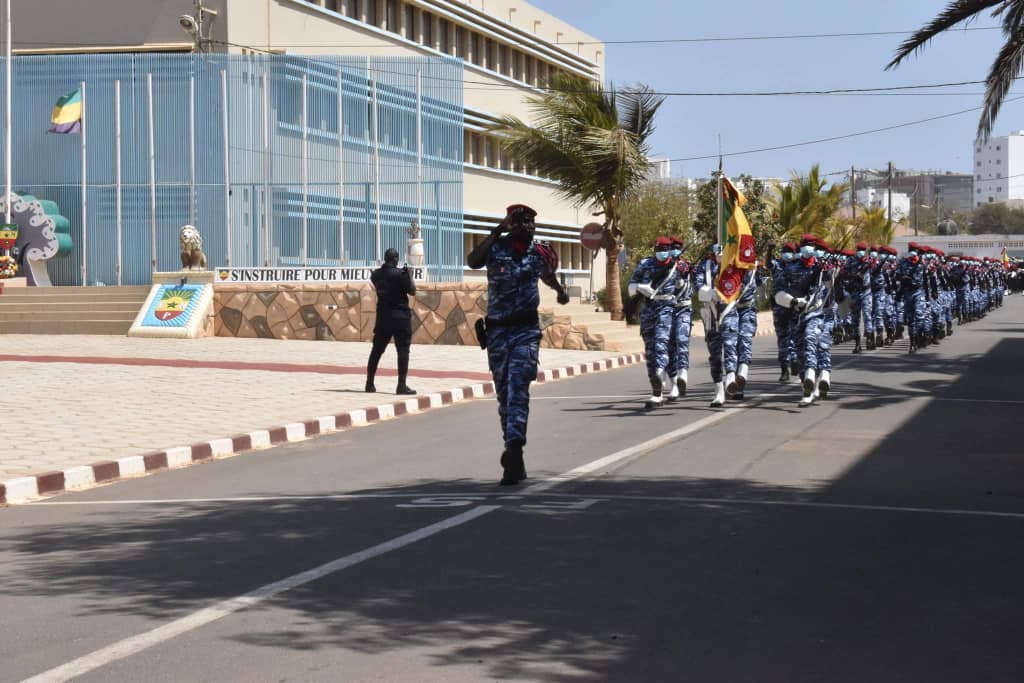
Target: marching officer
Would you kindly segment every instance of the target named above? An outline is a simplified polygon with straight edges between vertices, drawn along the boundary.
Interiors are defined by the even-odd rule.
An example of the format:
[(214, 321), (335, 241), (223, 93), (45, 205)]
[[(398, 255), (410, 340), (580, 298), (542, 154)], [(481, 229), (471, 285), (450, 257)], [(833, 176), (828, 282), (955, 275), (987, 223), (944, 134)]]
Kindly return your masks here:
[(689, 350), (692, 321), (693, 270), (691, 264), (683, 258), (684, 241), (679, 237), (671, 237), (671, 256), (675, 261), (676, 281), (672, 331), (669, 347), (670, 355), (668, 372), (674, 383), (668, 397), (668, 401), (674, 401), (680, 396), (685, 396), (687, 387), (689, 363)]
[(534, 241), (536, 211), (525, 205), (517, 204), (508, 207), (506, 217), (468, 256), (467, 263), (473, 269), (487, 268), (488, 290), (488, 308), (484, 326), (482, 343), (486, 345), (488, 360), (494, 383), (505, 447), (500, 460), (503, 470), (501, 485), (514, 485), (527, 478), (523, 455), (527, 430), (530, 383), (536, 378), (541, 334), (538, 314), (539, 300), (538, 279), (555, 290), (559, 304), (568, 304), (569, 298), (557, 277), (558, 255), (548, 244)]
[(641, 314), (640, 332), (644, 341), (648, 374), (652, 394), (645, 404), (646, 410), (653, 410), (664, 402), (664, 392), (672, 386), (673, 378), (669, 375), (670, 353), (669, 345), (673, 330), (676, 305), (677, 276), (672, 253), (672, 239), (659, 235), (653, 245), (653, 255), (641, 259), (629, 282), (628, 290), (631, 297), (642, 296), (646, 301)]

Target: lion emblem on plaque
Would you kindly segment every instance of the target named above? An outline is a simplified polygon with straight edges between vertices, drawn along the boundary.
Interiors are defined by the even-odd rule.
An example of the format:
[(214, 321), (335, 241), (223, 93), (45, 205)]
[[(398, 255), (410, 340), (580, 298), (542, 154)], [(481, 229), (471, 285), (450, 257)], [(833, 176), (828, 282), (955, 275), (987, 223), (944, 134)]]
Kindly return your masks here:
[(207, 261), (205, 253), (203, 251), (203, 243), (201, 235), (196, 227), (191, 225), (183, 225), (179, 231), (180, 255), (183, 270), (205, 270), (207, 267)]

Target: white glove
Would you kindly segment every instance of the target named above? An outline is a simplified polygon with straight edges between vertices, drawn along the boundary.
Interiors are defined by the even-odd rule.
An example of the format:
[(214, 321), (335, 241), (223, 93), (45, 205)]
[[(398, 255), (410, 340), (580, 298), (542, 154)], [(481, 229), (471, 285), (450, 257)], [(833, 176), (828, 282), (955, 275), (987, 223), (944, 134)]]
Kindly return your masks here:
[(794, 304), (797, 310), (803, 310), (807, 307), (808, 301), (806, 298), (801, 297), (794, 300)]
[(714, 297), (715, 291), (711, 286), (705, 285), (698, 290), (698, 300), (704, 303), (708, 303), (712, 302)]
[(639, 284), (636, 288), (637, 293), (642, 295), (647, 298), (652, 298), (655, 294), (655, 290), (651, 285), (647, 284)]

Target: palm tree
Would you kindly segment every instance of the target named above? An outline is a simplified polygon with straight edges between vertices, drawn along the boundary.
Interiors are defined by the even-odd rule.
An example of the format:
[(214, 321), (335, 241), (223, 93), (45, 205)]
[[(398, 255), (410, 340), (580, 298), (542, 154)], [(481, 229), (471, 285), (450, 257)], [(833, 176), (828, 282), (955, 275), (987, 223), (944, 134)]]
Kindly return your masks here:
[(834, 184), (826, 190), (827, 181), (821, 178), (820, 169), (816, 163), (805, 177), (792, 170), (790, 183), (779, 189), (778, 198), (775, 203), (779, 222), (785, 238), (798, 239), (804, 233), (822, 234), (825, 223), (835, 212), (842, 200), (846, 189), (845, 184)]
[(607, 304), (613, 320), (622, 320), (623, 308), (619, 278), (618, 257), (624, 243), (621, 214), (624, 201), (639, 189), (649, 174), (649, 141), (654, 130), (653, 119), (663, 101), (645, 85), (616, 92), (614, 88), (605, 89), (596, 81), (565, 74), (552, 76), (548, 90), (528, 101), (536, 122), (530, 125), (513, 116), (504, 116), (489, 129), (500, 135), (503, 149), (526, 166), (558, 183), (558, 193), (581, 207), (595, 207), (603, 218), (603, 248), (607, 255), (606, 270)]
[(1001, 17), (1005, 41), (990, 69), (988, 76), (983, 111), (978, 125), (977, 136), (979, 140), (987, 140), (1004, 99), (1015, 79), (1021, 72), (1024, 65), (1024, 0), (952, 0), (941, 13), (900, 45), (893, 59), (886, 68), (893, 69), (913, 53), (920, 52), (933, 37), (959, 24), (971, 21), (984, 11), (992, 9), (991, 17)]

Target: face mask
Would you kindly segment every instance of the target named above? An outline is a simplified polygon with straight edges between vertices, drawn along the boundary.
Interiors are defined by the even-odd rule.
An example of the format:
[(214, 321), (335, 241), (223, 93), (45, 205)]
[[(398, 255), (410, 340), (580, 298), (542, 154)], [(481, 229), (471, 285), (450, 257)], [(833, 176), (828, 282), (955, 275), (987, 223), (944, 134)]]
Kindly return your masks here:
[(670, 252), (666, 251), (656, 251), (654, 254), (656, 259), (659, 261), (664, 261), (669, 258)]
[(916, 258), (918, 255), (919, 254), (915, 251), (912, 251), (908, 252), (908, 257), (912, 258)]
[(802, 257), (807, 258), (814, 256), (815, 250), (812, 245), (805, 245), (800, 248), (800, 252)]
[(870, 253), (871, 258), (876, 258), (878, 257), (878, 253), (873, 251)]
[(865, 251), (861, 250), (858, 250), (856, 253), (857, 257), (861, 258), (865, 256)]
[(815, 256), (818, 258), (823, 258), (825, 254), (824, 250), (815, 250)]
[(783, 261), (790, 261), (794, 258), (795, 254), (791, 252), (782, 252), (781, 257)]
[(682, 252), (682, 250), (677, 248), (671, 250), (671, 256), (673, 257), (677, 257), (681, 256)]

